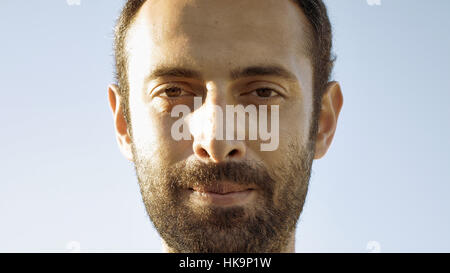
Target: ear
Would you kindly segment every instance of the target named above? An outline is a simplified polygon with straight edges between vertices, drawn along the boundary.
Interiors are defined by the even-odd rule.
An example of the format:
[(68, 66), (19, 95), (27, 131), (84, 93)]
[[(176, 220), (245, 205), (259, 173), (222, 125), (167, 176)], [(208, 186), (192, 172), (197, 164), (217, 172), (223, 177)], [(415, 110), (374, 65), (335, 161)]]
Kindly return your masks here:
[(325, 155), (333, 139), (336, 130), (339, 114), (343, 104), (343, 97), (340, 86), (338, 82), (329, 82), (326, 90), (322, 98), (321, 109), (319, 120), (318, 129), (315, 146), (315, 155), (314, 159), (319, 159)]
[(121, 101), (122, 98), (119, 93), (119, 88), (116, 84), (112, 84), (108, 86), (108, 93), (109, 103), (112, 111), (115, 128), (116, 137), (119, 148), (121, 152), (127, 160), (133, 161), (133, 156), (131, 146), (131, 137), (129, 134), (128, 125), (126, 120), (124, 116), (123, 109)]

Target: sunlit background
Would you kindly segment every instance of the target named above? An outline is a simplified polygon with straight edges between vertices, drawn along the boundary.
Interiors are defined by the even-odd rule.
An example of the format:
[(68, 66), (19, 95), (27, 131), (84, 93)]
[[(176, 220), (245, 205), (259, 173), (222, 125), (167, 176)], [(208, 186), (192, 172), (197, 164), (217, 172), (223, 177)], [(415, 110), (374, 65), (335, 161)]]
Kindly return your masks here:
[[(344, 104), (333, 144), (325, 158), (315, 162), (306, 204), (297, 229), (296, 252), (450, 252), (450, 34), (450, 0), (423, 1), (415, 0), (327, 0), (329, 12), (334, 29), (334, 51), (337, 57), (333, 78), (343, 84)], [(112, 30), (123, 0), (71, 0), (23, 1), (1, 0), (0, 5), (0, 126), (1, 157), (0, 162), (0, 252), (21, 251), (52, 251), (63, 252), (120, 251), (161, 252), (161, 242), (144, 209), (133, 167), (119, 152), (115, 141), (112, 118), (107, 100), (107, 86), (113, 79)]]

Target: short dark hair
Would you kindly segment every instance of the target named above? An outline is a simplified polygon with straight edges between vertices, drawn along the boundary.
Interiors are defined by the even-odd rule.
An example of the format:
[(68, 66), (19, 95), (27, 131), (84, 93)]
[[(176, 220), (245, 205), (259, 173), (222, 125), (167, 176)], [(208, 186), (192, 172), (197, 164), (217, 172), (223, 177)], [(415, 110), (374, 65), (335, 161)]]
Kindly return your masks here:
[[(331, 52), (332, 46), (332, 33), (331, 26), (326, 7), (322, 0), (292, 0), (302, 9), (310, 24), (309, 28), (312, 33), (311, 37), (312, 41), (308, 41), (309, 45), (309, 53), (313, 68), (313, 84), (314, 100), (312, 120), (310, 131), (310, 138), (315, 138), (318, 128), (318, 120), (321, 108), (321, 101), (330, 77), (335, 59)], [(115, 31), (115, 41), (114, 46), (115, 56), (116, 78), (119, 88), (125, 118), (131, 128), (131, 122), (128, 105), (129, 85), (127, 71), (127, 56), (125, 46), (127, 33), (139, 10), (147, 0), (127, 0), (117, 21)]]

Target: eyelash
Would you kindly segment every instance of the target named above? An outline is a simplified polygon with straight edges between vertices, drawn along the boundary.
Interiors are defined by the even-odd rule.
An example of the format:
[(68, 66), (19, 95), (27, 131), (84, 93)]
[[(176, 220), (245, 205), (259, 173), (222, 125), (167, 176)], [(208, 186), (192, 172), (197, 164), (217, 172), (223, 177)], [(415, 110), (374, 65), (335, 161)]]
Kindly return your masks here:
[[(168, 96), (166, 92), (171, 89), (180, 89), (182, 93), (183, 92), (188, 93), (194, 96), (196, 95), (192, 92), (186, 91), (181, 87), (176, 85), (168, 85), (167, 87), (163, 88), (161, 92), (159, 92), (159, 96), (173, 100), (179, 99), (183, 97), (186, 97), (186, 95), (181, 95), (172, 97)], [(274, 89), (273, 88), (265, 87), (260, 87), (248, 92), (243, 94), (240, 96), (246, 95), (257, 93), (258, 90), (269, 90), (276, 95), (272, 95), (267, 97), (259, 96), (256, 94), (254, 96), (261, 100), (269, 100), (277, 97), (281, 97), (281, 94)]]
[[(193, 95), (194, 95), (193, 92), (190, 92), (183, 90), (183, 88), (176, 85), (168, 85), (167, 87), (163, 88), (159, 95), (160, 96), (165, 97), (171, 99), (176, 99), (181, 97), (185, 97), (187, 95), (183, 95), (172, 97), (167, 96), (167, 93), (165, 93), (171, 89), (180, 89), (181, 91), (182, 92), (189, 93)], [(165, 96), (163, 95), (164, 93), (165, 95)]]
[[(249, 92), (244, 94), (251, 94), (256, 93), (260, 90), (270, 90), (272, 93), (271, 95), (267, 97), (255, 95), (255, 96), (259, 98), (259, 99), (266, 100), (276, 97), (280, 96), (280, 93), (275, 90), (276, 89), (265, 87), (261, 87)], [(274, 92), (275, 95), (273, 95)]]

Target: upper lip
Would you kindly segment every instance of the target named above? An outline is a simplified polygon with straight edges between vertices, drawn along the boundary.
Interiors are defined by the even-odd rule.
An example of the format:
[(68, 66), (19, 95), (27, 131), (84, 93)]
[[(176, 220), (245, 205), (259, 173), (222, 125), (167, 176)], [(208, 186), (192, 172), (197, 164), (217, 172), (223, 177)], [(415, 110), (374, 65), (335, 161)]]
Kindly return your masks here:
[(226, 194), (235, 192), (239, 192), (254, 189), (250, 186), (246, 185), (241, 185), (234, 183), (226, 181), (225, 182), (219, 181), (217, 181), (217, 182), (210, 185), (196, 185), (189, 188), (191, 190), (204, 193)]

